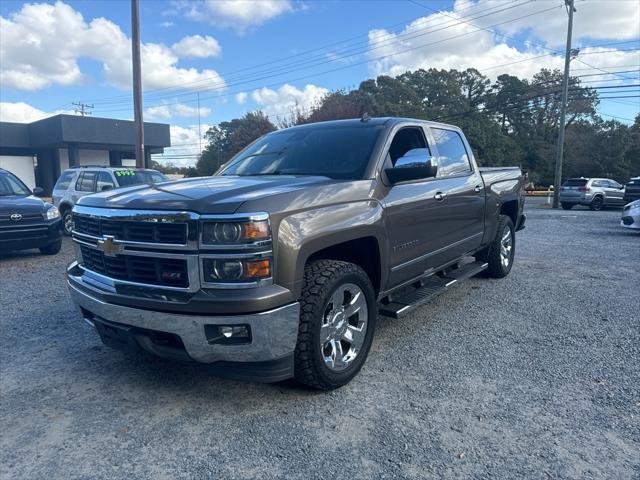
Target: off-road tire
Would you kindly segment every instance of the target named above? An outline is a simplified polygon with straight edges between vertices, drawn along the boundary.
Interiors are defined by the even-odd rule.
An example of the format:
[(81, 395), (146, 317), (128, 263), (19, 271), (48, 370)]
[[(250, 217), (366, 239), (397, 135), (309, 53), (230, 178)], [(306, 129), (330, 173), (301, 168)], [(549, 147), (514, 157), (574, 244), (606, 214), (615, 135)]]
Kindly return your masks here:
[(42, 254), (47, 255), (54, 255), (58, 253), (61, 249), (62, 244), (62, 240), (60, 240), (56, 242), (48, 245), (44, 247), (40, 247), (39, 249)]
[(604, 199), (600, 196), (596, 196), (591, 202), (588, 207), (593, 211), (601, 211), (604, 207)]
[[(300, 300), (301, 310), (297, 343), (294, 355), (294, 374), (297, 381), (311, 388), (323, 390), (331, 390), (345, 385), (358, 374), (367, 357), (373, 339), (377, 315), (377, 307), (375, 295), (371, 282), (364, 270), (352, 263), (334, 260), (319, 260), (309, 263), (304, 269), (304, 283)], [(353, 283), (361, 288), (366, 298), (368, 314), (365, 340), (361, 349), (351, 365), (342, 371), (332, 371), (325, 365), (322, 354), (319, 336), (325, 308), (334, 291), (344, 283)]]
[[(499, 218), (495, 236), (491, 243), (482, 251), (475, 255), (477, 259), (488, 263), (488, 268), (482, 272), (483, 276), (491, 278), (502, 278), (508, 275), (513, 265), (514, 261), (516, 246), (516, 240), (515, 231), (512, 220), (507, 215), (500, 215)], [(512, 244), (511, 257), (508, 266), (505, 268), (502, 263), (501, 252), (501, 247), (502, 235), (506, 227), (510, 228)]]
[(570, 203), (566, 203), (562, 202), (561, 205), (563, 210), (571, 210), (573, 208), (574, 204)]

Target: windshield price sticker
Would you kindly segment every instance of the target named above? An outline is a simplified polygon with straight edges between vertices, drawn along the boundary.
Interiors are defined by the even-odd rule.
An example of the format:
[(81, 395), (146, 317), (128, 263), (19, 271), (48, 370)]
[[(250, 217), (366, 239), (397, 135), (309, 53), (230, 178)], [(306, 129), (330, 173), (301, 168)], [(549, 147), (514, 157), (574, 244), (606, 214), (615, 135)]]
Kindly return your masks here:
[(132, 170), (118, 170), (114, 172), (116, 176), (134, 176), (135, 174), (136, 173)]

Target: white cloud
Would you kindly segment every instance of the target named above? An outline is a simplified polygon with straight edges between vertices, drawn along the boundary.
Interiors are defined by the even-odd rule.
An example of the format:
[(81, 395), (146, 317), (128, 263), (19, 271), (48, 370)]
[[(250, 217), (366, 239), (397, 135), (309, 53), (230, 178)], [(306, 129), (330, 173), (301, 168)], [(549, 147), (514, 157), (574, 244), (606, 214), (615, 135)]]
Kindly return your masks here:
[(248, 94), (245, 92), (240, 92), (235, 95), (235, 99), (237, 103), (241, 105), (245, 103), (248, 97)]
[(251, 27), (260, 25), (273, 18), (292, 10), (292, 6), (290, 0), (203, 0), (199, 1), (184, 1), (180, 4), (188, 18), (209, 23), (218, 27), (229, 27), (241, 32)]
[[(198, 125), (191, 125), (186, 127), (175, 125), (170, 125), (170, 135), (172, 147), (166, 148), (163, 155), (154, 155), (153, 159), (165, 163), (171, 163), (178, 166), (192, 166), (196, 163), (200, 150), (199, 136), (198, 132), (199, 128)], [(206, 141), (204, 135), (211, 125), (207, 124), (202, 124), (200, 128), (203, 137), (201, 143), (203, 150), (206, 145)]]
[[(0, 28), (2, 35), (0, 46), (0, 82), (2, 86), (25, 90), (37, 90), (53, 84), (67, 85), (78, 84), (86, 80), (77, 63), (80, 58), (92, 59), (102, 63), (104, 76), (109, 84), (128, 90), (131, 84), (131, 51), (130, 40), (116, 24), (104, 18), (95, 18), (88, 24), (81, 14), (65, 3), (57, 2), (53, 4), (24, 4), (22, 9), (6, 18), (0, 16)], [(159, 43), (143, 43), (141, 47), (143, 86), (149, 89), (177, 86), (185, 88), (209, 86), (224, 87), (224, 81), (215, 70), (178, 67), (180, 56), (169, 47)], [(210, 46), (215, 39), (209, 37), (200, 37)]]
[(276, 90), (265, 87), (261, 89), (254, 90), (251, 94), (252, 99), (261, 106), (264, 111), (269, 115), (281, 115), (286, 116), (298, 109), (306, 111), (317, 104), (322, 98), (329, 93), (329, 90), (312, 84), (308, 84), (301, 90), (289, 84), (285, 84)]
[(65, 110), (58, 110), (52, 113), (43, 111), (23, 102), (0, 102), (0, 121), (5, 122), (28, 123), (32, 122), (54, 115), (63, 113), (66, 114), (73, 114), (73, 111)]
[(14, 103), (8, 102), (0, 102), (0, 121), (6, 122), (29, 123), (49, 116), (51, 115), (30, 105), (23, 102), (18, 102)]
[(215, 57), (219, 56), (221, 52), (221, 48), (217, 40), (210, 36), (192, 35), (194, 36), (186, 36), (172, 46), (173, 51), (180, 57), (200, 58)]
[[(575, 7), (573, 35), (574, 44), (584, 39), (597, 40), (628, 40), (637, 38), (640, 34), (640, 2), (636, 1), (592, 1), (576, 2)], [(510, 20), (532, 14), (553, 6), (553, 3), (546, 5), (542, 2), (531, 2), (514, 9), (506, 10), (495, 15), (491, 15), (471, 21), (476, 25), (486, 27), (499, 23), (510, 21), (498, 27), (502, 32), (513, 33), (528, 32), (531, 38), (541, 40), (551, 47), (562, 47), (566, 41), (567, 15), (563, 6), (539, 14), (513, 21)], [(458, 11), (471, 5), (477, 6), (461, 14), (469, 16), (469, 12), (477, 12), (479, 7), (483, 10), (504, 8), (504, 0), (457, 0), (454, 9)]]
[[(532, 2), (497, 14), (469, 20), (478, 14), (500, 6), (504, 7), (504, 2), (496, 0), (457, 0), (452, 11), (443, 11), (426, 16), (411, 22), (399, 34), (380, 29), (369, 31), (369, 47), (370, 69), (373, 74), (386, 74), (395, 75), (420, 68), (464, 69), (473, 67), (492, 77), (505, 73), (529, 78), (542, 68), (563, 68), (562, 55), (550, 55), (549, 47), (554, 49), (564, 41), (567, 20), (564, 10), (560, 8), (499, 26), (498, 34), (480, 28), (495, 29), (492, 25), (544, 10), (539, 2)], [(581, 39), (603, 39), (622, 40), (639, 37), (640, 2), (616, 2), (616, 8), (607, 7), (607, 2), (580, 2), (577, 6), (580, 10), (575, 16), (574, 44), (578, 45)], [(583, 57), (586, 62), (596, 65), (623, 65), (622, 57), (626, 63), (637, 63), (638, 52), (618, 52), (610, 55), (615, 61), (605, 55), (587, 55), (587, 48)], [(527, 47), (514, 47), (505, 43), (501, 33), (525, 39)], [(461, 17), (469, 23), (455, 21)]]
[[(168, 103), (160, 105), (154, 106), (145, 109), (145, 119), (154, 120), (166, 120), (175, 117), (194, 118), (198, 117), (198, 108), (182, 103)], [(200, 107), (200, 116), (205, 117), (209, 116), (211, 112), (211, 109), (207, 107)]]

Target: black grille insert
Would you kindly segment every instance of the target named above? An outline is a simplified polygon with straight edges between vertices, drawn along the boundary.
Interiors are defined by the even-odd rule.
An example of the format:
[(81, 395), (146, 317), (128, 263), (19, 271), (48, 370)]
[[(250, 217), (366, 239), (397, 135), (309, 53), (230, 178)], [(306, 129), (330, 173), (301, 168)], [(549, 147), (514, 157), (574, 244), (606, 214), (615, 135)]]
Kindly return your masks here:
[(110, 235), (119, 240), (152, 243), (157, 243), (183, 245), (187, 243), (187, 224), (183, 223), (163, 223), (136, 221), (125, 221), (74, 214), (74, 229), (78, 232), (95, 236)]
[(178, 259), (124, 255), (118, 255), (114, 257), (107, 256), (101, 251), (84, 245), (80, 245), (83, 260), (82, 265), (87, 269), (107, 276), (116, 279), (155, 285), (186, 288), (189, 284), (187, 263), (186, 259)]

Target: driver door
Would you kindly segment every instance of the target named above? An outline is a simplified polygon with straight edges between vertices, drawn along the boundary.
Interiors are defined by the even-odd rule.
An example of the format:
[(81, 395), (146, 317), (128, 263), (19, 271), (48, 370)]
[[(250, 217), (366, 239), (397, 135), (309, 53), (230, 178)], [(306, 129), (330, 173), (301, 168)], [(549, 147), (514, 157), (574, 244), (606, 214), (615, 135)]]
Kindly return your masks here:
[[(390, 186), (388, 180), (383, 175), (383, 182), (387, 184), (386, 194), (383, 199), (389, 243), (390, 287), (417, 276), (441, 264), (445, 238), (439, 232), (439, 227), (445, 219), (447, 214), (446, 195), (442, 195), (442, 180), (434, 177), (397, 183)], [(425, 132), (421, 127), (401, 127), (396, 131), (387, 153), (385, 167), (389, 168), (403, 164), (429, 164), (433, 161)]]

